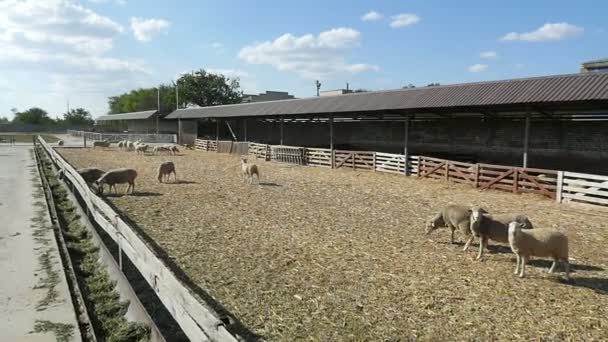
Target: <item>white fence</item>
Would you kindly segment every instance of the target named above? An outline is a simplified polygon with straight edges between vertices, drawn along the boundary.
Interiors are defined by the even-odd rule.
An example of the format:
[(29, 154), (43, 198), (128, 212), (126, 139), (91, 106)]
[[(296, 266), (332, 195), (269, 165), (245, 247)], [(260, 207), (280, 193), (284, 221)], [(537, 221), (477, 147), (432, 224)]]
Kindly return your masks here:
[(577, 202), (604, 206), (608, 205), (608, 176), (569, 172), (560, 172), (558, 175), (558, 201), (565, 202)]
[(136, 141), (141, 139), (142, 142), (151, 143), (177, 143), (177, 134), (153, 134), (109, 133), (102, 133), (82, 131), (68, 130), (68, 134), (74, 136), (78, 136), (85, 137), (88, 139), (98, 141), (107, 139), (112, 142), (116, 142), (126, 140)]
[(86, 183), (73, 167), (58, 153), (39, 136), (38, 141), (57, 167), (64, 170), (64, 175), (73, 186), (72, 190), (80, 195), (90, 216), (117, 244), (119, 248), (127, 256), (153, 289), (158, 297), (175, 319), (189, 339), (193, 341), (226, 341), (235, 342), (239, 340), (227, 331), (222, 321), (214, 311), (198, 299), (194, 295), (153, 252), (128, 224), (124, 222), (114, 210), (91, 190)]

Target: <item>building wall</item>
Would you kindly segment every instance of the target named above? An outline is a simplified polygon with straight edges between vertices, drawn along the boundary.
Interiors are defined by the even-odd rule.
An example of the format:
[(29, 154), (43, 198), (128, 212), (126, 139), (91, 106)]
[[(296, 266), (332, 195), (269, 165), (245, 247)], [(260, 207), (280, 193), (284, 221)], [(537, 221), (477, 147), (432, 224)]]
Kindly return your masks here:
[[(128, 128), (129, 132), (134, 133), (138, 133), (151, 134), (156, 133), (156, 121), (155, 117), (150, 119), (142, 120), (131, 120), (127, 121)], [(160, 119), (159, 124), (159, 134), (176, 134), (178, 130), (177, 120), (166, 120)]]
[[(462, 119), (461, 120), (414, 121), (410, 123), (409, 140), (409, 153), (463, 161), (480, 162), (509, 165), (522, 165), (522, 160), (524, 133), (524, 121), (492, 120), (487, 121)], [(608, 121), (585, 122), (579, 121), (531, 121), (528, 163), (528, 167), (555, 169), (593, 173), (608, 174), (608, 126)], [(394, 153), (403, 153), (404, 141), (404, 122), (357, 122), (345, 123), (335, 122), (334, 127), (334, 145), (336, 149), (367, 150)], [(283, 145), (318, 147), (329, 147), (329, 123), (291, 123), (285, 122)], [(271, 144), (280, 144), (280, 122), (270, 123), (257, 121), (250, 119), (247, 124), (247, 140)], [(242, 120), (230, 120), (238, 140), (244, 140), (244, 125)], [(215, 138), (215, 122), (200, 126), (199, 137), (205, 131), (209, 137)], [(231, 140), (231, 136), (225, 125), (220, 125), (220, 139)]]

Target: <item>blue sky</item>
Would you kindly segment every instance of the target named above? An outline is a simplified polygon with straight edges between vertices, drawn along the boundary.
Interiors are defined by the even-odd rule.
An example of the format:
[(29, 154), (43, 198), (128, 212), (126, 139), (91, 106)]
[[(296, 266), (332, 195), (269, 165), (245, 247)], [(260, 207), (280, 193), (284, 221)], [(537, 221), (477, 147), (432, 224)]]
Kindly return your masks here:
[(315, 94), (314, 79), (321, 79), (323, 90), (342, 88), (348, 81), (351, 87), (376, 90), (397, 88), (410, 83), (421, 86), (435, 81), (443, 84), (578, 72), (580, 63), (587, 60), (608, 57), (608, 2), (602, 1), (373, 1), (230, 1), (40, 0), (27, 1), (1, 0), (0, 8), (0, 116), (12, 116), (10, 108), (22, 110), (39, 105), (54, 116), (65, 111), (67, 99), (72, 107), (84, 107), (97, 116), (107, 112), (107, 97), (138, 87), (152, 87), (161, 82), (169, 83), (180, 73), (203, 68), (241, 78), (242, 89), (249, 93), (283, 89), (301, 98)]

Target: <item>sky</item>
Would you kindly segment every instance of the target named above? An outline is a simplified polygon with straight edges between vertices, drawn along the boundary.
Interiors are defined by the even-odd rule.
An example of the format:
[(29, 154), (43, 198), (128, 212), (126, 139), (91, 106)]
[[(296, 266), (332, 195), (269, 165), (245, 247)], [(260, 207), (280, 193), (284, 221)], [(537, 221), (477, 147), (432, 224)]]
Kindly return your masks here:
[(421, 86), (436, 82), (446, 84), (571, 73), (577, 73), (583, 61), (608, 57), (608, 1), (522, 0), (501, 1), (483, 0), (442, 1), (434, 0), (390, 1), (216, 1), (194, 0), (183, 1), (127, 0), (0, 0), (0, 116), (13, 117), (11, 109), (23, 110), (36, 106), (47, 110), (52, 117), (61, 116), (68, 108), (84, 107), (97, 117), (108, 112), (107, 98), (140, 87), (152, 87), (175, 80), (180, 74), (201, 68), (239, 78), (244, 93), (256, 93), (268, 90), (286, 91), (298, 97), (314, 96), (316, 92), (315, 80), (320, 80), (323, 90), (345, 88), (347, 81), (351, 87), (373, 90), (394, 89), (410, 84)]

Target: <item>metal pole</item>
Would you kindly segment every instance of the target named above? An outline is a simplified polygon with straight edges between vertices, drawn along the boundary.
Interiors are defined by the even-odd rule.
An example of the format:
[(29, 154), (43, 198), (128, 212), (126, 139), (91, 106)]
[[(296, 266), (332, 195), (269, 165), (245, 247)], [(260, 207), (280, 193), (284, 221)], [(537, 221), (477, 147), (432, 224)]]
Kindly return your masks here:
[(181, 136), (182, 134), (182, 125), (181, 118), (178, 118), (178, 135), (177, 140), (178, 138), (178, 144), (182, 144)]
[(216, 119), (216, 143), (219, 143), (219, 131), (220, 123), (220, 119), (218, 119), (220, 118)]
[(247, 119), (244, 119), (244, 141), (246, 142), (248, 141), (247, 130)]
[(329, 119), (329, 123), (330, 133), (329, 132), (330, 138), (330, 150), (332, 150), (332, 152), (334, 148), (333, 133), (333, 119), (334, 119), (333, 115), (330, 115)]
[(156, 134), (159, 134), (159, 123), (160, 105), (160, 86), (158, 87), (157, 96), (157, 101), (156, 126)]
[(405, 121), (404, 138), (404, 168), (405, 168), (404, 172), (406, 176), (409, 175), (408, 160), (408, 150), (409, 132), (409, 128), (410, 120), (409, 116), (408, 116)]
[(523, 160), (523, 167), (526, 168), (528, 167), (528, 159), (529, 141), (530, 121), (530, 111), (528, 110), (526, 114), (525, 123), (524, 143)]
[(179, 78), (176, 82), (175, 86), (176, 90), (176, 110), (179, 109), (179, 97), (178, 88), (178, 84)]
[(284, 119), (282, 115), (280, 118), (280, 145), (283, 145), (284, 137)]

